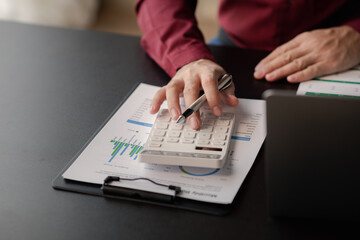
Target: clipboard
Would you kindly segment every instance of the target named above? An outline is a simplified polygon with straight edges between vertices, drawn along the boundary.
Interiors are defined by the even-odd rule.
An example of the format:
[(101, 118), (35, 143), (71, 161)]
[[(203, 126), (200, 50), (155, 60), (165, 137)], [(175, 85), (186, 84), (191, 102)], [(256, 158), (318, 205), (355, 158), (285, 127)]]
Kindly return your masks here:
[[(213, 215), (224, 215), (229, 214), (233, 206), (233, 203), (229, 204), (223, 204), (211, 203), (187, 199), (178, 197), (176, 193), (180, 190), (175, 188), (177, 186), (170, 186), (174, 192), (174, 196), (169, 198), (162, 194), (154, 194), (140, 190), (128, 188), (123, 188), (111, 185), (111, 182), (116, 181), (122, 181), (115, 176), (109, 176), (105, 179), (103, 184), (95, 184), (65, 179), (62, 176), (63, 174), (86, 148), (93, 139), (101, 130), (118, 110), (137, 87), (141, 83), (136, 83), (130, 90), (121, 102), (81, 149), (76, 155), (52, 181), (52, 186), (54, 189), (99, 196), (108, 198), (119, 199), (119, 204), (121, 204), (121, 200), (125, 200), (151, 204), (168, 207), (176, 208), (198, 212)], [(126, 179), (130, 181), (135, 179)]]

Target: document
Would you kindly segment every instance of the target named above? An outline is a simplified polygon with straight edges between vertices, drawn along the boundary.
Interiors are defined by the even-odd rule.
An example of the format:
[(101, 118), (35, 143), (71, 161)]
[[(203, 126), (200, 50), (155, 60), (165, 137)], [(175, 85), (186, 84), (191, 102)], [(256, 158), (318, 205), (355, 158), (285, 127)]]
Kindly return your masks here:
[[(139, 163), (137, 159), (150, 132), (155, 116), (149, 113), (150, 102), (159, 87), (145, 84), (140, 84), (130, 96), (90, 142), (73, 163), (63, 174), (63, 178), (78, 181), (97, 184), (102, 184), (106, 176), (117, 176), (125, 178), (133, 178), (144, 177), (163, 184), (180, 186), (182, 191), (178, 196), (184, 198), (212, 203), (227, 204), (231, 203), (253, 164), (266, 135), (265, 122), (265, 104), (264, 100), (239, 99), (239, 104), (236, 108), (224, 107), (223, 111), (231, 111), (236, 113), (236, 123), (231, 142), (231, 146), (225, 166), (221, 169), (214, 169)], [(159, 187), (153, 184), (141, 183), (146, 190), (158, 192)], [(166, 101), (161, 108), (167, 108)], [(206, 103), (203, 108), (208, 108)]]
[(360, 65), (357, 66), (346, 71), (330, 75), (325, 76), (318, 78), (305, 82), (300, 83), (297, 93), (299, 95), (307, 95), (330, 96), (355, 97), (360, 97)]

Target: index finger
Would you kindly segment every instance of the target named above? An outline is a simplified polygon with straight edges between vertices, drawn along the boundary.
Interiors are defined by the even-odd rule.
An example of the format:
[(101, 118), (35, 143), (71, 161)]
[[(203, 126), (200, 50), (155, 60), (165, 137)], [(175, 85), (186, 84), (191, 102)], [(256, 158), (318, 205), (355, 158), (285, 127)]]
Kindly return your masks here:
[[(184, 96), (186, 107), (188, 107), (194, 102), (198, 99), (199, 95), (200, 87), (199, 81), (195, 81), (197, 80), (193, 77), (192, 79), (189, 78), (184, 88)], [(200, 121), (199, 112), (197, 111), (192, 114), (188, 118), (191, 128), (195, 130), (199, 128), (200, 124)]]
[(161, 105), (164, 101), (166, 97), (166, 89), (167, 88), (163, 87), (162, 88), (158, 90), (156, 94), (154, 96), (150, 104), (150, 113), (153, 114), (157, 113), (158, 112)]
[(221, 115), (222, 111), (219, 92), (218, 87), (218, 79), (220, 75), (221, 74), (207, 75), (209, 74), (201, 76), (201, 79), (202, 87), (205, 93), (207, 101), (214, 114), (214, 115), (219, 116)]
[(274, 50), (267, 56), (258, 63), (255, 68), (255, 71), (261, 71), (264, 66), (265, 65), (282, 54), (283, 54), (291, 49), (295, 48), (299, 45), (298, 41), (292, 40), (290, 40), (290, 41), (282, 45), (281, 45)]

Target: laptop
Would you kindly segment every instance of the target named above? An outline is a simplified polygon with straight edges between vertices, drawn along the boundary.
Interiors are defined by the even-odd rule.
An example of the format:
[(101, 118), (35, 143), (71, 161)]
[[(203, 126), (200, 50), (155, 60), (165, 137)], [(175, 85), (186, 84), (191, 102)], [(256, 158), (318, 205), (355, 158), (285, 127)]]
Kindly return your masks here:
[(292, 217), (346, 219), (360, 217), (360, 98), (321, 97), (315, 96), (299, 96), (294, 93), (280, 90), (267, 90), (262, 97), (266, 99), (267, 113), (267, 137), (265, 143), (265, 167), (268, 208), (270, 217)]

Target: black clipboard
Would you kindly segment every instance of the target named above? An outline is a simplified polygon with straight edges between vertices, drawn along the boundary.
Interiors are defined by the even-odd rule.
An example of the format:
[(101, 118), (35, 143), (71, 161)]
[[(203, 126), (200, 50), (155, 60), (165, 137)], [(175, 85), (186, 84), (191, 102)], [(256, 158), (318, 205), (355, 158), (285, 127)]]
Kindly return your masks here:
[[(147, 197), (147, 195), (138, 190), (135, 190), (129, 194), (122, 194), (122, 189), (115, 187), (110, 190), (105, 188), (108, 182), (104, 181), (104, 184), (95, 184), (64, 179), (62, 175), (72, 164), (107, 123), (137, 87), (141, 83), (137, 83), (128, 93), (121, 102), (93, 135), (76, 155), (54, 179), (52, 182), (52, 186), (54, 189), (74, 192), (111, 198), (117, 199), (134, 201), (139, 202), (181, 209), (214, 215), (225, 215), (231, 212), (233, 204), (220, 204), (204, 202), (177, 197), (176, 195), (168, 201), (165, 201), (157, 197)], [(113, 179), (112, 180), (116, 181), (120, 179)]]

